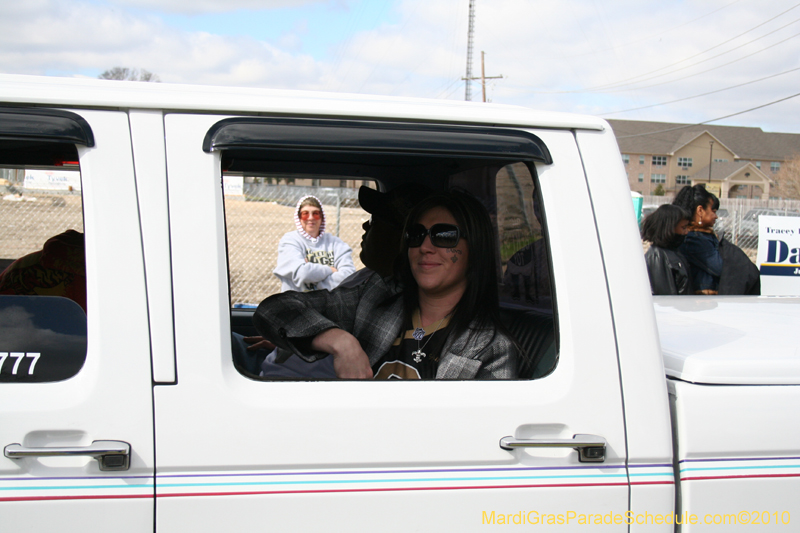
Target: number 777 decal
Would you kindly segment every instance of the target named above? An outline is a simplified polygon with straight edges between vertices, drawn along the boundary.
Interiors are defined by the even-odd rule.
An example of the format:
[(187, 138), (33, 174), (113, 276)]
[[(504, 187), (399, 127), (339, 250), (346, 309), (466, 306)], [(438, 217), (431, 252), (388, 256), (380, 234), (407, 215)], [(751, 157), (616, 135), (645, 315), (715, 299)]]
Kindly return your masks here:
[(18, 373), (20, 364), (25, 357), (29, 357), (33, 359), (28, 369), (28, 375), (34, 375), (36, 365), (41, 355), (40, 353), (10, 352), (0, 352), (0, 372), (2, 372), (3, 367), (7, 358), (11, 359), (15, 359), (11, 373), (11, 375), (17, 375)]

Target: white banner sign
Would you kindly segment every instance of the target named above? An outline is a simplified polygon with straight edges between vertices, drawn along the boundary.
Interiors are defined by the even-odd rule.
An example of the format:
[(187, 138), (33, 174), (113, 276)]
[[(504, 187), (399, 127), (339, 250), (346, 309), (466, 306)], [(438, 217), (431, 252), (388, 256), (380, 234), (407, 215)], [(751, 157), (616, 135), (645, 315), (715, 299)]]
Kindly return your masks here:
[(800, 217), (763, 216), (759, 216), (759, 236), (757, 261), (760, 270), (761, 288), (761, 295), (800, 296)]
[(24, 181), (24, 189), (50, 190), (73, 191), (80, 191), (81, 187), (80, 172), (67, 170), (59, 171), (26, 170)]
[(225, 196), (243, 196), (243, 176), (223, 176), (223, 190)]

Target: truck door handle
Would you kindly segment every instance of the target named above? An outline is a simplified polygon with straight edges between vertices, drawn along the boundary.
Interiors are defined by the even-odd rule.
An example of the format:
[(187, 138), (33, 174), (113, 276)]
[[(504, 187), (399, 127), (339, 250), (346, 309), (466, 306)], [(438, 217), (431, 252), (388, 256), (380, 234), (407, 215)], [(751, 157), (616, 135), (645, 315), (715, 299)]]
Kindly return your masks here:
[(539, 448), (550, 448), (554, 447), (563, 448), (574, 448), (579, 452), (579, 462), (604, 462), (607, 443), (606, 439), (600, 436), (583, 434), (577, 434), (571, 439), (517, 439), (511, 436), (503, 437), (500, 441), (500, 448), (507, 450), (512, 450), (516, 448), (524, 448), (528, 447)]
[(101, 471), (121, 471), (128, 470), (130, 466), (131, 447), (128, 443), (120, 441), (96, 440), (91, 445), (83, 447), (24, 447), (17, 443), (7, 445), (4, 449), (4, 456), (11, 459), (18, 459), (26, 457), (80, 456), (90, 456), (98, 460)]

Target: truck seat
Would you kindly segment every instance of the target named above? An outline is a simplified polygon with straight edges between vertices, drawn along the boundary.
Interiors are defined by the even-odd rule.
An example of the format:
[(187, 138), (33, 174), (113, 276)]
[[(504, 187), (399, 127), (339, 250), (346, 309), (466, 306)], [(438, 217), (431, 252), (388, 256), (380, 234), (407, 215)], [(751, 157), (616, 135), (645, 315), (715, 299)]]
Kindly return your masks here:
[(543, 313), (531, 310), (501, 308), (500, 316), (503, 324), (520, 345), (521, 353), (518, 369), (519, 379), (538, 379), (550, 373), (555, 367), (557, 360), (557, 355), (555, 341), (555, 329), (553, 317)]

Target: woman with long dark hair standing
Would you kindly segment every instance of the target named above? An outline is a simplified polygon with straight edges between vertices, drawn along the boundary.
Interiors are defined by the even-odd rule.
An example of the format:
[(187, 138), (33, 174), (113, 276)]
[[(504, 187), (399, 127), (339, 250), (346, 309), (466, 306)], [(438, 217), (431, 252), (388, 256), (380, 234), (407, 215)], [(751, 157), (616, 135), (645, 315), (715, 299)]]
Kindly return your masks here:
[(723, 261), (720, 252), (720, 242), (713, 230), (719, 207), (719, 199), (712, 193), (708, 192), (702, 184), (691, 186), (685, 186), (679, 191), (672, 203), (690, 212), (692, 218), (685, 241), (678, 248), (691, 265), (692, 275), (692, 284), (696, 294), (705, 294), (709, 295), (718, 294), (719, 283), (723, 267)]
[(517, 378), (517, 346), (500, 325), (495, 257), (494, 230), (486, 210), (476, 198), (461, 190), (427, 197), (414, 208), (407, 219), (401, 259), (394, 278), (383, 278), (376, 273), (359, 287), (301, 293), (289, 292), (272, 296), (261, 303), (254, 316), (255, 327), (266, 338), (275, 343), (286, 356), (293, 353), (308, 361), (331, 355), (338, 378), (385, 379), (508, 379)]

